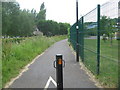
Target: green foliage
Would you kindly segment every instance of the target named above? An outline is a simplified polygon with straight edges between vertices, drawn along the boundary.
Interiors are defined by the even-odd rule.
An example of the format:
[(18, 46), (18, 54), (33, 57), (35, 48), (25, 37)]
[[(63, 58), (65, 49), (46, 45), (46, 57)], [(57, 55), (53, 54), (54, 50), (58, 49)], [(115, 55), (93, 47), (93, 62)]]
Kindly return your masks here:
[(41, 22), (40, 20), (37, 26), (39, 30), (43, 32), (44, 35), (48, 36), (61, 35), (67, 34), (68, 31), (67, 31), (70, 26), (70, 24), (66, 23), (58, 23), (54, 21), (50, 20), (45, 20), (47, 21), (43, 20)]
[(40, 7), (40, 10), (38, 14), (37, 15), (36, 20), (37, 22), (42, 20), (46, 20), (46, 11), (45, 7), (44, 2), (43, 2)]
[(20, 44), (11, 41), (11, 38), (10, 41), (8, 39), (7, 42), (3, 38), (3, 50), (2, 54), (3, 52), (2, 65), (2, 75), (3, 73), (2, 82), (4, 88), (5, 83), (7, 83), (10, 79), (14, 77), (19, 73), (20, 69), (23, 69), (23, 67), (33, 60), (36, 56), (40, 54), (44, 51), (54, 43), (60, 40), (67, 38), (66, 36), (60, 36), (48, 37), (50, 38), (46, 37), (42, 36), (44, 37), (33, 37), (25, 38), (25, 40), (22, 40)]
[[(35, 20), (34, 13), (31, 13), (31, 12), (27, 10), (24, 10), (20, 12), (19, 19), (19, 26), (21, 27), (18, 28), (19, 32), (18, 35), (21, 36), (31, 36), (32, 35), (34, 30), (35, 30)], [(22, 23), (21, 24), (21, 22), (22, 22)]]
[(60, 30), (59, 34), (64, 35), (62, 34), (67, 34), (68, 32), (68, 28), (70, 28), (70, 24), (66, 23), (59, 23), (60, 29)]
[(110, 39), (111, 45), (112, 45), (114, 34), (117, 30), (117, 19), (116, 18), (112, 19), (106, 16), (102, 16), (100, 21), (100, 25), (101, 35), (106, 34)]
[(111, 37), (111, 33), (114, 33), (117, 29), (116, 25), (117, 27), (117, 19), (116, 18), (112, 19), (106, 16), (102, 16), (100, 20), (100, 25), (101, 35), (106, 34), (106, 35)]
[(58, 23), (55, 21), (50, 20), (46, 20), (46, 11), (45, 7), (44, 2), (43, 2), (40, 7), (40, 10), (36, 17), (36, 21), (38, 29), (42, 32), (43, 32), (43, 34), (47, 36), (62, 35), (67, 34), (67, 30), (70, 26), (70, 24), (66, 23)]
[(54, 21), (50, 20), (46, 20), (46, 11), (45, 7), (44, 2), (41, 4), (39, 13), (35, 13), (37, 12), (33, 9), (31, 11), (27, 10), (23, 9), (25, 10), (20, 10), (20, 7), (18, 3), (16, 2), (12, 3), (14, 2), (3, 2), (2, 11), (2, 19), (3, 17), (2, 22), (3, 22), (2, 25), (3, 26), (2, 33), (3, 36), (8, 36), (12, 37), (21, 36), (19, 37), (28, 36), (32, 36), (34, 31), (36, 30), (34, 29), (38, 27), (41, 32), (43, 32), (44, 35), (49, 36), (60, 35), (67, 34), (67, 29), (71, 26), (67, 23), (58, 23)]
[(10, 37), (17, 36), (28, 36), (32, 35), (33, 31), (35, 27), (35, 13), (33, 9), (31, 12), (28, 10), (20, 10), (19, 4), (16, 2), (3, 2), (2, 5), (2, 35), (5, 36), (12, 36)]
[(8, 2), (3, 2), (2, 5), (2, 26), (3, 32), (2, 30), (3, 35), (7, 35), (11, 36), (15, 34), (17, 34), (17, 30), (16, 29), (18, 28), (18, 24), (15, 23), (18, 23), (19, 9), (19, 4), (18, 3)]

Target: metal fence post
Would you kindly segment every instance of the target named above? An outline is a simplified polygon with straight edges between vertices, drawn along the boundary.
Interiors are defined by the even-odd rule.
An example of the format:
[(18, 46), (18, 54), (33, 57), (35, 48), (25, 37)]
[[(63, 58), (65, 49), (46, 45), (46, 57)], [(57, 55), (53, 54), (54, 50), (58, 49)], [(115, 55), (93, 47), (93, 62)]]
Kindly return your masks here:
[(78, 19), (78, 0), (76, 0), (76, 35), (77, 33), (76, 38), (76, 61), (79, 62), (79, 32)]
[(81, 24), (82, 24), (81, 28), (82, 34), (81, 33), (82, 37), (82, 49), (81, 47), (82, 51), (81, 49), (82, 56), (81, 54), (82, 62), (84, 62), (84, 17), (83, 17), (81, 18), (82, 22)]
[(97, 26), (98, 24), (97, 29), (97, 75), (99, 75), (100, 71), (100, 5), (98, 5), (97, 8)]

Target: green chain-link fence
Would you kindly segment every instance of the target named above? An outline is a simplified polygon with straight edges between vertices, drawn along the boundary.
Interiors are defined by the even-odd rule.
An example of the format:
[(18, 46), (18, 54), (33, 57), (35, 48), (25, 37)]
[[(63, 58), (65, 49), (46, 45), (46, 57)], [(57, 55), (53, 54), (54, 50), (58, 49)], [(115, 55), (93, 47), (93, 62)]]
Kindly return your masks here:
[[(101, 6), (99, 5), (94, 9), (79, 19), (78, 26), (79, 24), (79, 53), (80, 59), (91, 72), (96, 75), (96, 76), (100, 79), (98, 80), (103, 82), (103, 85), (105, 85), (109, 87), (117, 87), (118, 85), (118, 40), (120, 40), (120, 32), (117, 26), (118, 22), (118, 2), (117, 0), (113, 0), (102, 5)], [(76, 25), (77, 25), (76, 23), (72, 25), (70, 29), (70, 37), (69, 39), (72, 46), (75, 51), (77, 50), (76, 45), (76, 36), (77, 38), (76, 31)]]

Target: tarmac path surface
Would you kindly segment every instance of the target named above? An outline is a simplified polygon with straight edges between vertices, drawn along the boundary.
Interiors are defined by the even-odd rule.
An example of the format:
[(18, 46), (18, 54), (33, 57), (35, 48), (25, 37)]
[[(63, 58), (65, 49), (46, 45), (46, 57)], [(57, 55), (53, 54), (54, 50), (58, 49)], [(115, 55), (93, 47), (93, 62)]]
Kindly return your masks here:
[(76, 63), (75, 56), (74, 54), (73, 54), (71, 49), (68, 44), (67, 39), (64, 40), (60, 41), (56, 43), (46, 50), (41, 56), (36, 59), (34, 63), (29, 66), (27, 71), (22, 74), (19, 78), (15, 80), (9, 88), (56, 88), (56, 70), (53, 66), (53, 61), (54, 63), (56, 54), (62, 54), (65, 61), (65, 68), (63, 70), (63, 87), (66, 88), (96, 88), (98, 87), (94, 85), (96, 84), (89, 79), (90, 77), (85, 73), (86, 72), (79, 67), (81, 67), (77, 61)]

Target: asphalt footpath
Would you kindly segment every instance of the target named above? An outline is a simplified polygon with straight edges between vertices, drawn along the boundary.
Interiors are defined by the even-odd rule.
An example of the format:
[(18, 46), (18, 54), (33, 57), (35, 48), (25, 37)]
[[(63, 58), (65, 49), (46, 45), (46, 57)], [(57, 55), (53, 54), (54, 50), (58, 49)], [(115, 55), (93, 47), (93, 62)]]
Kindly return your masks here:
[(53, 66), (53, 62), (54, 62), (56, 58), (55, 59), (56, 54), (62, 54), (65, 61), (65, 66), (63, 70), (63, 87), (66, 88), (98, 88), (96, 87), (94, 82), (90, 80), (90, 78), (86, 73), (85, 71), (80, 68), (81, 67), (77, 61), (76, 63), (75, 56), (72, 51), (68, 44), (67, 39), (64, 40), (60, 41), (56, 43), (46, 50), (41, 56), (36, 59), (34, 63), (29, 66), (27, 71), (25, 72), (8, 87), (11, 88), (47, 88), (56, 88), (56, 70)]

